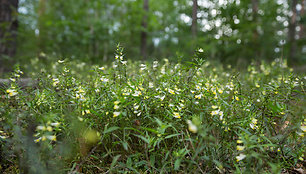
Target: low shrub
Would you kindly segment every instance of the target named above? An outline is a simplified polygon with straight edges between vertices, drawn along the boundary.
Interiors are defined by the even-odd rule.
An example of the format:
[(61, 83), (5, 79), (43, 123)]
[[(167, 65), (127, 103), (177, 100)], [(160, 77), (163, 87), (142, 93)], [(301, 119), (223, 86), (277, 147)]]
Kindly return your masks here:
[[(18, 67), (12, 75), (10, 86), (1, 90), (0, 109), (0, 151), (1, 158), (0, 171), (6, 173), (116, 173), (262, 173), (277, 173), (303, 169), (305, 148), (305, 76), (296, 75), (286, 66), (286, 61), (276, 60), (270, 63), (253, 64), (248, 67), (247, 71), (239, 72), (234, 68), (204, 60), (202, 48), (196, 51), (192, 62), (170, 62), (166, 59), (152, 62), (135, 62), (126, 60), (122, 48), (118, 45), (114, 61), (111, 65), (93, 66), (75, 61), (61, 60), (50, 64), (45, 68), (26, 73), (38, 83), (32, 87), (21, 88), (16, 84), (23, 73)], [(33, 59), (31, 67), (35, 68), (34, 64), (38, 64), (38, 60)]]

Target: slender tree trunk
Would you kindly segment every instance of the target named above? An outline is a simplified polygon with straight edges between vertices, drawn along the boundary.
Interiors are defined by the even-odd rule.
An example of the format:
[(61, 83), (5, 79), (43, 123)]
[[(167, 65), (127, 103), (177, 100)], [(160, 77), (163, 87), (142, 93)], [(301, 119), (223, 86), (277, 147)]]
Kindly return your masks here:
[[(103, 42), (103, 62), (107, 62), (109, 57), (108, 56), (108, 48), (110, 43), (108, 39), (104, 39), (100, 42)], [(111, 20), (111, 17), (108, 12), (105, 12), (104, 15), (106, 16), (106, 20)], [(103, 8), (108, 9), (109, 7), (109, 6), (106, 2)], [(106, 30), (104, 30), (105, 33), (109, 33), (108, 32), (107, 28)], [(112, 38), (112, 36), (110, 36), (108, 37)], [(102, 15), (103, 17), (103, 14)]]
[[(256, 24), (258, 20), (257, 17), (258, 19), (258, 7), (259, 3), (258, 5), (258, 0), (252, 0), (252, 12), (253, 20)], [(257, 39), (258, 35), (256, 28), (255, 27), (254, 33), (254, 37), (256, 37)]]
[(296, 32), (296, 28), (297, 22), (296, 17), (297, 19), (297, 9), (296, 11), (297, 0), (292, 0), (291, 3), (292, 16), (290, 17), (289, 30), (288, 34), (289, 40), (289, 63), (291, 64), (295, 61), (296, 57), (296, 53), (297, 47), (295, 38)]
[(4, 64), (4, 58), (8, 56), (8, 57), (12, 57), (16, 54), (17, 42), (17, 33), (18, 23), (17, 18), (18, 0), (0, 0), (0, 73), (1, 72), (5, 70), (7, 70), (2, 67)]
[(104, 41), (103, 45), (104, 49), (103, 56), (103, 62), (106, 62), (108, 59), (108, 45), (106, 41)]
[(141, 40), (141, 44), (140, 49), (142, 58), (145, 59), (147, 58), (147, 22), (148, 18), (149, 4), (149, 0), (145, 0), (142, 2), (144, 2), (143, 6), (144, 14), (142, 21), (142, 22), (141, 26), (142, 24)]
[[(94, 16), (93, 16), (89, 14), (88, 19), (90, 22), (91, 20), (90, 26), (91, 42), (90, 48), (91, 46), (91, 48), (89, 52), (90, 52), (92, 57), (97, 58), (98, 58), (100, 54), (98, 53), (100, 53), (99, 46), (99, 40), (95, 37), (97, 34), (95, 26), (95, 22), (93, 21), (97, 21), (99, 17), (100, 16), (98, 12), (100, 11), (98, 9), (94, 9)], [(91, 19), (94, 18), (94, 20)]]
[(195, 39), (196, 38), (197, 32), (197, 13), (198, 5), (197, 0), (193, 0), (192, 16), (192, 27), (191, 25), (192, 35)]
[[(252, 0), (252, 14), (254, 25), (255, 25), (253, 31), (253, 44), (254, 42), (253, 48), (258, 48), (259, 44), (258, 46), (258, 34), (257, 30), (258, 20), (258, 7), (259, 3), (258, 0)], [(255, 59), (259, 59), (260, 54), (261, 54), (258, 50), (254, 50), (255, 54), (254, 53)]]
[(45, 51), (45, 41), (46, 43), (45, 37), (46, 39), (45, 33), (46, 35), (45, 31), (46, 31), (44, 23), (44, 17), (46, 9), (46, 0), (39, 0), (38, 13), (38, 25), (36, 26), (38, 26), (37, 30), (38, 28), (38, 33), (37, 38), (38, 36), (38, 46), (39, 52), (41, 52)]
[[(300, 14), (301, 18), (305, 18), (305, 8), (306, 0), (302, 0), (301, 2), (301, 6), (302, 6)], [(305, 28), (303, 23), (301, 23), (300, 26), (300, 30), (299, 34), (300, 38), (299, 36), (300, 39), (304, 38), (304, 33), (305, 35), (304, 28)]]

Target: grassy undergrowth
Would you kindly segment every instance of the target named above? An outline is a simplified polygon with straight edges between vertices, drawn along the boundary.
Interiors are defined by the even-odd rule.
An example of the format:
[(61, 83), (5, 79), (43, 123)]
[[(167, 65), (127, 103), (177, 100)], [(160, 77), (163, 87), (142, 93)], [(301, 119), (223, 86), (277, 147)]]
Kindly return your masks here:
[(203, 52), (202, 48), (196, 51), (192, 62), (171, 63), (166, 59), (159, 62), (134, 62), (125, 60), (122, 48), (118, 47), (114, 61), (111, 65), (101, 67), (88, 65), (74, 61), (62, 60), (49, 64), (47, 68), (36, 70), (34, 65), (38, 64), (38, 59), (33, 59), (30, 66), (34, 70), (28, 75), (37, 80), (37, 86), (20, 89), (16, 83), (22, 74), (18, 67), (12, 75), (10, 87), (1, 90), (0, 107), (0, 134), (1, 158), (0, 169), (1, 173), (166, 173), (271, 173), (289, 172), (304, 166), (305, 138), (305, 83), (306, 77), (293, 74), (284, 61), (278, 60), (268, 64), (263, 62), (259, 65), (251, 64), (245, 72), (239, 72), (229, 66), (225, 66), (202, 60)]

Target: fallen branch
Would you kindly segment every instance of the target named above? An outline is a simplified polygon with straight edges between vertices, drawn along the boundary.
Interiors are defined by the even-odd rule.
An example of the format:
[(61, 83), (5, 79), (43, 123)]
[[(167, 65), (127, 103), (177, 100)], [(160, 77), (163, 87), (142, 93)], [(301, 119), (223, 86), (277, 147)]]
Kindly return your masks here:
[[(29, 87), (35, 87), (37, 86), (37, 82), (39, 81), (35, 80), (31, 79), (33, 78), (20, 78), (22, 79), (18, 79), (16, 82), (18, 86), (22, 88)], [(6, 79), (0, 79), (0, 89), (8, 88), (12, 82), (10, 81), (12, 80)]]

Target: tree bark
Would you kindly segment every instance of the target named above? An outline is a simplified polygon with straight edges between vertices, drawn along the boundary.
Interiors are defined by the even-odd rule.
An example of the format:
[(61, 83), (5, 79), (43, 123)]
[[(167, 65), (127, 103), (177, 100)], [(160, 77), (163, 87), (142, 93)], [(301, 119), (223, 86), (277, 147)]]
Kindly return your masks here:
[(1, 67), (2, 66), (4, 65), (4, 58), (7, 57), (13, 57), (16, 53), (17, 43), (16, 38), (17, 40), (17, 33), (18, 23), (17, 18), (18, 0), (0, 0), (0, 68), (0, 72), (4, 71), (4, 67)]
[[(305, 21), (305, 8), (306, 0), (302, 0), (301, 2), (301, 6), (302, 6), (300, 14), (301, 18), (303, 18)], [(305, 35), (304, 28), (304, 23), (301, 23), (300, 26), (300, 30), (299, 34), (300, 38), (299, 36), (300, 39), (304, 38), (304, 33)]]
[[(256, 24), (258, 20), (257, 21), (258, 15), (258, 7), (259, 3), (258, 5), (258, 0), (252, 0), (252, 14), (254, 23)], [(256, 28), (254, 30), (254, 38), (257, 38), (258, 36), (258, 34)]]
[(44, 17), (46, 9), (46, 0), (39, 0), (38, 11), (38, 28), (37, 28), (39, 32), (37, 36), (38, 38), (38, 44), (39, 52), (44, 52), (45, 50), (46, 33), (44, 32), (46, 31), (44, 21)]
[(296, 17), (297, 19), (297, 12), (296, 8), (297, 4), (297, 0), (292, 0), (291, 2), (291, 6), (292, 16), (290, 17), (289, 30), (288, 34), (289, 40), (289, 60), (288, 60), (291, 65), (295, 60), (296, 58), (296, 53), (297, 47), (295, 38), (296, 32), (296, 28), (297, 22)]
[(256, 21), (257, 20), (258, 8), (258, 0), (252, 0), (252, 8), (253, 20)]
[[(252, 14), (254, 26), (253, 31), (253, 41), (254, 45), (253, 46), (254, 48), (258, 48), (259, 44), (258, 46), (258, 35), (259, 35), (257, 31), (258, 19), (258, 7), (259, 3), (258, 0), (252, 0)], [(254, 53), (255, 59), (259, 59), (259, 57), (261, 53), (259, 51), (255, 50), (254, 49), (255, 55)]]
[(192, 35), (195, 39), (196, 38), (197, 32), (197, 13), (198, 5), (197, 0), (193, 0), (192, 16), (192, 27), (191, 25)]
[(147, 58), (147, 22), (148, 18), (149, 4), (149, 0), (144, 0), (143, 7), (144, 13), (143, 17), (142, 22), (141, 40), (141, 44), (140, 49), (142, 58), (145, 59)]

